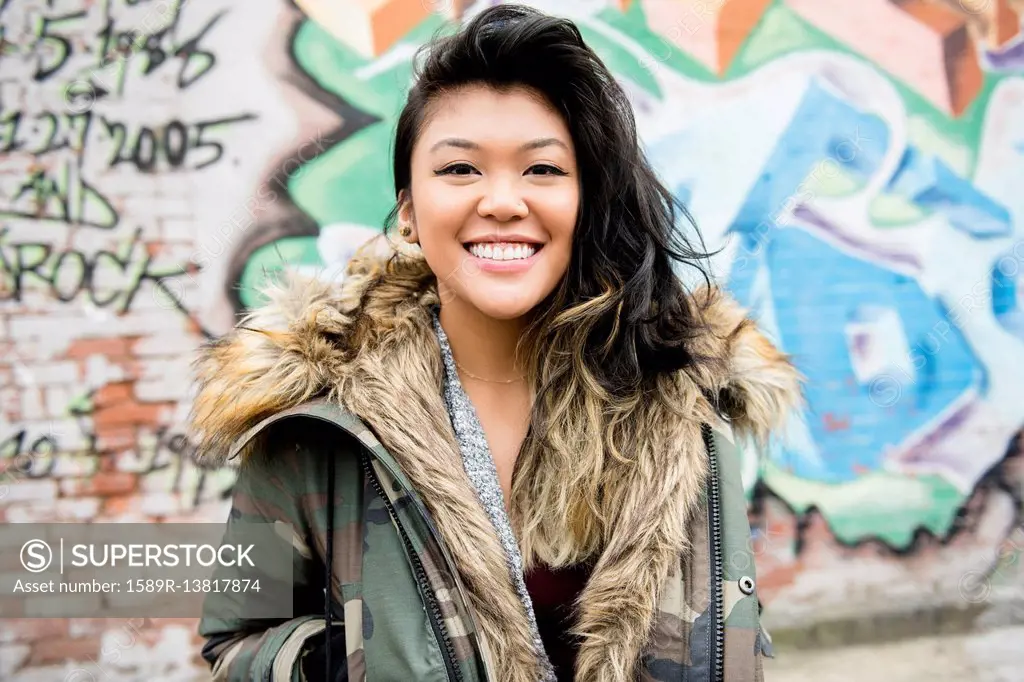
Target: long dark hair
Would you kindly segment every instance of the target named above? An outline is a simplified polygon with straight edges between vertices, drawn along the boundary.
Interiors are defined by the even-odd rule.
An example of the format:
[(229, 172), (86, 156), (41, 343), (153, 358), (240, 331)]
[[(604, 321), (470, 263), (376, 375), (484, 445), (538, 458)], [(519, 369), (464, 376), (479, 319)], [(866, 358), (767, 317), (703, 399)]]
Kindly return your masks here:
[[(437, 36), (417, 53), (418, 70), (397, 124), (393, 150), (394, 194), (410, 191), (412, 150), (436, 98), (469, 85), (483, 85), (501, 90), (521, 86), (540, 93), (563, 116), (575, 145), (581, 185), (581, 201), (568, 270), (554, 290), (532, 311), (518, 350), (536, 395), (529, 429), (516, 463), (511, 502), (512, 519), (519, 532), (525, 565), (539, 559), (556, 566), (585, 559), (607, 540), (615, 506), (628, 493), (626, 481), (641, 469), (649, 480), (657, 480), (659, 463), (678, 454), (679, 434), (671, 430), (664, 415), (687, 413), (694, 408), (695, 381), (680, 381), (681, 372), (693, 377), (721, 376), (722, 357), (697, 350), (710, 347), (698, 340), (713, 332), (702, 311), (704, 297), (688, 292), (679, 271), (688, 268), (703, 285), (711, 285), (707, 256), (689, 212), (659, 180), (641, 147), (629, 98), (571, 21), (508, 3), (483, 10), (453, 34)], [(406, 266), (405, 274), (427, 280), (431, 273), (422, 260)], [(399, 206), (387, 217), (387, 230), (394, 226)]]
[[(411, 190), (411, 155), (433, 99), (467, 85), (485, 85), (498, 89), (523, 86), (541, 93), (563, 116), (574, 142), (581, 182), (581, 202), (569, 268), (559, 286), (537, 308), (522, 342), (544, 357), (545, 384), (556, 385), (565, 374), (582, 371), (612, 397), (648, 388), (651, 379), (698, 362), (685, 343), (704, 327), (678, 276), (678, 267), (688, 268), (708, 285), (707, 255), (697, 229), (689, 212), (659, 180), (639, 143), (633, 111), (626, 95), (602, 61), (584, 41), (574, 22), (519, 5), (507, 4), (486, 8), (453, 35), (439, 36), (419, 49), (417, 72), (397, 124), (393, 152), (394, 194)], [(398, 205), (387, 218), (387, 226), (394, 226)]]

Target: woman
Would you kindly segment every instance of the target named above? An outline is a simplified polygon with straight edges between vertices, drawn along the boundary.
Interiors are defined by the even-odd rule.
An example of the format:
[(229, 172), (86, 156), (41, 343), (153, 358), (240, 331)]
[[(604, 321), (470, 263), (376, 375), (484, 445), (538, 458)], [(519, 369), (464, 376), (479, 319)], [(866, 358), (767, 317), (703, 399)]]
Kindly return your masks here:
[(220, 595), (211, 595), (200, 629), (215, 679), (488, 680), (492, 681), (759, 680), (767, 640), (761, 632), (743, 493), (730, 431), (764, 440), (799, 400), (798, 373), (725, 295), (708, 284), (688, 293), (675, 269), (698, 266), (701, 256), (676, 231), (677, 207), (642, 155), (627, 98), (571, 22), (508, 4), (484, 10), (456, 34), (432, 42), (398, 123), (394, 151), (395, 204), (386, 236), (397, 223), (400, 240), (370, 242), (352, 259), (341, 287), (307, 281), (273, 288), (267, 305), (202, 352), (193, 421), (207, 460), (238, 455), (241, 463), (230, 522), (282, 521), (293, 527), (296, 617), (278, 622), (215, 618)]

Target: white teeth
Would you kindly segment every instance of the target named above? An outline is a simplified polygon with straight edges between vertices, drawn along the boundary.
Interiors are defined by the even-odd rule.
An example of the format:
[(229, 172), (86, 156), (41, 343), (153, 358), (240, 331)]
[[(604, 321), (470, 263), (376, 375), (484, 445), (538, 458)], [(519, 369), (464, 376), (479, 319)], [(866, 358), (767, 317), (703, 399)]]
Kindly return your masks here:
[(536, 252), (536, 246), (525, 244), (516, 244), (494, 245), (489, 243), (484, 245), (474, 244), (469, 247), (470, 252), (477, 257), (493, 260), (515, 260), (528, 258)]

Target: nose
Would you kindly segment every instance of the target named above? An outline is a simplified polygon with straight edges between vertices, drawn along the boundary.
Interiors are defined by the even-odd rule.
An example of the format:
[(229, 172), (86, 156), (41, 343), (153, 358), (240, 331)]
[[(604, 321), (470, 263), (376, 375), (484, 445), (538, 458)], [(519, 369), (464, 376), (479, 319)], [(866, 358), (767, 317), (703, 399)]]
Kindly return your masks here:
[(478, 203), (478, 215), (504, 222), (525, 218), (529, 213), (528, 207), (520, 192), (516, 180), (496, 178), (486, 183), (483, 195)]

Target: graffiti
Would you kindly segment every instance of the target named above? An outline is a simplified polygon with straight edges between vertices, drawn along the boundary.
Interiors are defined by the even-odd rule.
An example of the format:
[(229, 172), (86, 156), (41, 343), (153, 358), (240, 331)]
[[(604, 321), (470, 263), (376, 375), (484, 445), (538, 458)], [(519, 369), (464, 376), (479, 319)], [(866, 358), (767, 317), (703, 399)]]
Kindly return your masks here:
[(214, 71), (217, 57), (205, 44), (218, 24), (226, 17), (226, 12), (213, 12), (189, 35), (180, 34), (184, 0), (162, 0), (150, 2), (80, 3), (77, 8), (63, 7), (59, 12), (46, 2), (5, 3), (0, 15), (5, 50), (0, 51), (0, 60), (15, 79), (20, 63), (22, 76), (34, 84), (42, 102), (57, 89), (63, 108), (14, 108), (5, 102), (0, 112), (0, 151), (6, 154), (26, 154), (34, 160), (23, 173), (4, 173), (0, 186), (0, 216), (50, 221), (112, 230), (119, 226), (122, 218), (110, 193), (96, 178), (103, 169), (127, 164), (144, 173), (201, 170), (221, 161), (225, 156), (224, 132), (233, 125), (255, 121), (257, 114), (244, 112), (191, 121), (174, 119), (152, 124), (123, 119), (112, 111), (132, 89), (130, 78), (158, 77), (165, 64), (178, 63), (175, 90), (186, 90)]
[(5, 153), (23, 151), (37, 157), (48, 153), (66, 149), (81, 150), (85, 149), (85, 142), (92, 119), (91, 113), (77, 114), (69, 114), (49, 112), (40, 112), (28, 117), (23, 111), (8, 111), (0, 115), (0, 152)]
[[(191, 449), (171, 412), (183, 398), (188, 350), (214, 335), (196, 316), (196, 299), (204, 264), (212, 262), (203, 248), (184, 240), (180, 226), (198, 220), (193, 188), (228, 164), (239, 165), (237, 149), (243, 127), (259, 122), (262, 109), (243, 106), (244, 99), (200, 99), (180, 108), (168, 104), (202, 90), (218, 75), (217, 44), (223, 45), (225, 25), (239, 15), (224, 7), (173, 0), (50, 1), (5, 0), (0, 3), (0, 301), (0, 466), (3, 470), (0, 516), (24, 500), (10, 493), (19, 482), (58, 480), (60, 493), (49, 505), (58, 510), (71, 509), (78, 496), (114, 495), (120, 502), (111, 505), (105, 516), (183, 514), (206, 503), (224, 501), (232, 486), (233, 470), (203, 471), (191, 463)], [(36, 320), (17, 337), (6, 336), (11, 321)], [(134, 397), (99, 409), (92, 402), (127, 393)], [(115, 337), (97, 338), (108, 322)], [(46, 320), (57, 315), (66, 321), (54, 328)], [(46, 510), (22, 511), (24, 521)], [(62, 428), (39, 431), (44, 423), (58, 423)], [(48, 376), (46, 366), (61, 368)]]
[[(176, 84), (179, 89), (188, 88), (204, 76), (215, 66), (216, 60), (213, 53), (202, 48), (199, 44), (224, 15), (223, 12), (215, 14), (191, 37), (181, 40), (177, 39), (177, 29), (184, 0), (177, 0), (173, 5), (171, 24), (158, 32), (149, 34), (135, 29), (122, 30), (115, 29), (114, 21), (109, 17), (99, 36), (102, 40), (101, 56), (102, 64), (120, 59), (129, 59), (137, 53), (144, 61), (143, 74), (148, 76), (169, 60), (177, 59), (179, 63)], [(123, 76), (118, 91), (123, 89)]]
[[(216, 56), (202, 44), (224, 16), (224, 12), (214, 14), (199, 28), (187, 36), (179, 36), (179, 27), (185, 0), (161, 0), (147, 3), (81, 2), (77, 10), (54, 12), (51, 3), (38, 3), (30, 29), (18, 37), (15, 53), (31, 71), (31, 78), (38, 83), (55, 78), (69, 78), (86, 84), (96, 97), (123, 96), (131, 67), (144, 78), (158, 72), (165, 65), (177, 65), (176, 84), (179, 89), (186, 89), (208, 74), (216, 64)], [(2, 27), (5, 35), (13, 35), (16, 31), (5, 23)], [(14, 3), (5, 3), (0, 11), (11, 8)], [(72, 40), (83, 35), (86, 40)]]
[[(988, 557), (1008, 540), (1017, 554), (1022, 510), (1021, 428), (1024, 424), (1024, 346), (1024, 197), (1014, 180), (1024, 176), (1024, 4), (1019, 0), (689, 0), (592, 3), (546, 0), (543, 10), (570, 15), (633, 102), (639, 135), (660, 176), (696, 219), (723, 283), (807, 376), (807, 407), (763, 453), (749, 449), (742, 476), (751, 506), (759, 585), (770, 591), (798, 582), (797, 595), (822, 594), (817, 585), (869, 580), (887, 571), (835, 569), (835, 563), (870, 556), (903, 572), (902, 561), (937, 572), (961, 555), (986, 559), (952, 568), (945, 581), (968, 602), (988, 598), (988, 584), (1012, 578)], [(198, 344), (225, 332), (253, 305), (265, 280), (289, 271), (337, 282), (355, 249), (378, 231), (392, 206), (391, 139), (420, 44), (491, 2), (410, 2), (394, 13), (320, 0), (0, 0), (0, 521), (222, 519), (236, 470), (200, 470), (182, 428), (190, 397), (189, 363)]]
[(177, 119), (155, 129), (143, 125), (129, 135), (125, 124), (102, 120), (113, 143), (109, 164), (112, 167), (122, 163), (131, 163), (140, 171), (151, 172), (158, 168), (158, 162), (162, 161), (161, 168), (199, 170), (220, 161), (224, 153), (224, 148), (221, 142), (203, 137), (213, 128), (256, 119), (255, 114), (243, 114), (186, 125)]
[[(725, 284), (808, 376), (807, 408), (744, 474), (750, 496), (777, 499), (806, 527), (819, 517), (836, 540), (851, 546), (874, 540), (897, 552), (910, 551), (923, 533), (946, 542), (959, 531), (959, 517), (1024, 423), (1024, 368), (1009, 360), (1024, 350), (1021, 227), (1024, 200), (1007, 179), (1024, 176), (1024, 43), (1019, 2), (787, 0), (572, 3), (571, 13), (585, 38), (628, 90), (645, 146), (660, 175), (692, 212), (710, 248), (724, 247), (714, 263)], [(131, 375), (183, 356), (216, 331), (196, 321), (209, 312), (219, 333), (259, 300), (257, 290), (266, 278), (291, 270), (336, 281), (355, 248), (379, 230), (393, 203), (388, 152), (419, 44), (479, 9), (480, 3), (415, 3), (399, 14), (364, 12), (357, 22), (322, 0), (259, 0), (245, 16), (262, 30), (241, 58), (238, 36), (250, 31), (237, 2), (186, 3), (182, 0), (0, 1), (0, 82), (14, 87), (0, 111), (0, 300), (25, 307), (42, 296), (57, 310), (98, 310), (123, 317), (153, 309), (149, 293), (187, 330), (155, 335), (153, 358), (109, 361)], [(173, 418), (149, 406), (120, 462), (149, 479), (177, 486)], [(36, 453), (40, 477), (62, 446), (16, 424), (39, 419), (39, 405), (16, 395), (1, 414), (12, 423), (3, 455)], [(183, 386), (153, 380), (141, 390), (170, 412), (187, 400)], [(101, 448), (103, 415), (82, 411), (84, 449)], [(211, 186), (233, 194), (194, 200), (193, 193)], [(556, 14), (570, 5), (552, 0), (544, 7)], [(34, 323), (12, 328), (35, 334)]]
[[(1024, 349), (993, 337), (993, 328), (1019, 329), (1019, 274), (996, 269), (1013, 247), (1024, 205), (1002, 180), (1024, 172), (1019, 140), (1024, 138), (1024, 85), (1007, 64), (1021, 37), (1018, 10), (998, 1), (972, 10), (957, 2), (900, 3), (873, 0), (849, 9), (845, 3), (790, 0), (743, 3), (638, 3), (572, 14), (582, 32), (617, 76), (629, 84), (640, 130), (657, 169), (690, 208), (711, 244), (718, 239), (729, 246), (721, 262), (729, 287), (808, 376), (808, 409), (770, 449), (756, 479), (760, 489), (783, 499), (798, 515), (816, 509), (843, 543), (878, 537), (895, 549), (905, 549), (921, 529), (943, 538), (955, 531), (957, 515), (986, 471), (1000, 462), (1024, 417), (1024, 377), (1008, 358)], [(370, 17), (364, 29), (339, 22), (315, 0), (308, 0), (290, 45), (298, 64), (326, 90), (376, 119), (305, 164), (288, 195), (318, 229), (282, 235), (253, 253), (233, 281), (245, 292), (277, 269), (338, 271), (354, 245), (378, 229), (393, 200), (388, 191), (387, 142), (411, 71), (412, 49), (452, 16), (424, 12), (399, 24)], [(893, 51), (887, 35), (911, 35), (915, 46)], [(968, 310), (956, 305), (967, 296), (975, 303)], [(885, 513), (864, 515), (865, 503)]]
[[(79, 165), (66, 160), (51, 167), (36, 167), (24, 179), (13, 177), (2, 184), (10, 188), (0, 194), (0, 217), (16, 217), (56, 221), (71, 225), (79, 225), (110, 230), (119, 224), (119, 217), (110, 200), (93, 185), (83, 177)], [(4, 196), (9, 197), (8, 202), (1, 201)]]
[[(216, 277), (239, 243), (250, 240), (258, 220), (282, 220), (289, 182), (301, 164), (333, 146), (345, 104), (320, 98), (323, 113), (294, 137), (311, 145), (300, 155), (291, 154), (280, 139), (295, 130), (291, 107), (297, 100), (276, 95), (264, 53), (265, 35), (278, 28), (274, 15), (285, 7), (279, 0), (205, 0), (0, 0), (0, 521), (5, 523), (109, 521), (220, 521), (226, 513), (236, 474), (231, 466), (212, 471), (196, 466), (185, 431), (191, 358), (197, 346), (232, 323), (233, 311), (218, 300)], [(37, 640), (30, 657), (5, 669), (4, 678), (19, 679), (23, 671), (62, 653), (53, 641)], [(178, 665), (184, 643), (147, 647), (144, 664), (151, 667), (171, 650)], [(286, 174), (259, 187), (250, 186), (261, 173), (284, 160)]]
[(99, 154), (108, 168), (128, 163), (141, 172), (184, 170), (200, 170), (221, 160), (225, 150), (223, 142), (209, 136), (226, 127), (255, 119), (255, 114), (242, 114), (190, 123), (174, 120), (162, 126), (132, 126), (100, 116), (101, 130), (91, 136), (93, 116), (91, 112), (80, 114), (56, 114), (45, 111), (28, 117), (20, 111), (6, 114), (0, 121), (0, 150), (7, 152), (19, 151), (39, 157), (66, 149), (79, 153), (78, 159), (58, 162), (56, 167), (38, 167), (24, 179), (13, 178), (4, 182), (10, 189), (0, 192), (0, 197), (10, 197), (8, 202), (0, 202), (0, 216), (31, 218), (112, 230), (119, 225), (120, 218), (111, 201), (83, 176), (81, 169), (91, 154)]
[(198, 170), (220, 161), (224, 153), (223, 143), (208, 136), (220, 128), (256, 119), (257, 115), (249, 113), (189, 123), (176, 119), (158, 126), (134, 125), (99, 116), (102, 128), (90, 138), (94, 117), (92, 112), (70, 113), (44, 111), (31, 114), (21, 111), (0, 113), (0, 153), (20, 151), (36, 157), (67, 149), (80, 153), (97, 154), (106, 158), (107, 167), (112, 167), (122, 163), (130, 163), (146, 173), (155, 170)]
[(155, 256), (146, 250), (141, 238), (141, 230), (137, 230), (119, 253), (101, 249), (89, 255), (77, 250), (57, 250), (47, 243), (11, 243), (6, 240), (7, 228), (0, 228), (0, 300), (20, 301), (27, 280), (32, 279), (46, 284), (46, 292), (56, 300), (67, 303), (83, 295), (94, 307), (111, 308), (120, 314), (129, 311), (143, 285), (148, 284), (165, 296), (173, 307), (186, 314), (187, 310), (177, 295), (178, 288), (170, 285), (173, 279), (190, 275), (188, 267), (176, 266), (170, 267), (154, 265)]
[[(147, 437), (141, 438), (139, 448), (120, 457), (117, 464), (117, 470), (137, 475), (139, 480), (157, 477), (168, 484), (162, 490), (180, 496), (185, 509), (195, 508), (204, 502), (229, 499), (234, 485), (235, 472), (231, 469), (212, 471), (196, 467), (193, 463), (194, 448), (182, 434), (165, 427), (161, 427)], [(29, 480), (48, 479), (54, 475), (58, 457), (90, 456), (97, 457), (111, 455), (97, 451), (98, 434), (83, 427), (75, 440), (87, 444), (77, 450), (69, 450), (61, 444), (58, 436), (50, 433), (32, 437), (24, 428), (0, 440), (0, 477), (0, 502), (11, 485), (22, 479)]]
[(0, 440), (0, 460), (5, 462), (4, 471), (6, 479), (14, 479), (19, 475), (29, 479), (48, 478), (53, 473), (58, 445), (53, 437), (49, 435), (39, 436), (28, 442), (30, 438), (27, 430), (22, 429), (4, 440)]

